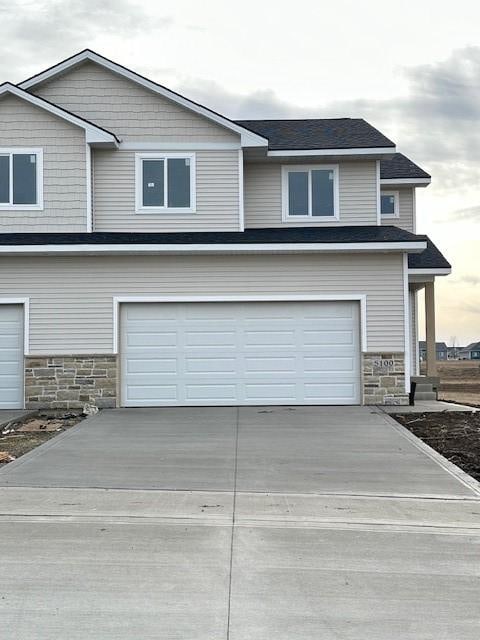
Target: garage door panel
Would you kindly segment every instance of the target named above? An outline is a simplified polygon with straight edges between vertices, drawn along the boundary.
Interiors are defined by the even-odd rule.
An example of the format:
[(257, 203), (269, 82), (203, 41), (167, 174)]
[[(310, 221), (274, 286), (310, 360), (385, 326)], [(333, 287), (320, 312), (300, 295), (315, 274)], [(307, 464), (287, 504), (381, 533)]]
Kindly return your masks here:
[(0, 305), (0, 408), (23, 408), (23, 355), (23, 307), (19, 305)]
[(164, 401), (177, 401), (177, 389), (176, 385), (129, 385), (127, 397), (127, 401), (146, 401), (150, 402), (152, 398), (157, 398), (159, 402)]
[[(130, 406), (217, 404), (354, 404), (359, 402), (359, 317), (357, 303), (276, 302), (271, 303), (150, 303), (127, 305), (121, 316), (122, 384), (123, 403)], [(162, 317), (175, 318), (175, 331), (164, 331), (165, 324), (161, 322)], [(148, 344), (148, 336), (152, 336), (152, 343)]]
[(177, 359), (157, 358), (146, 359), (135, 359), (129, 360), (126, 364), (126, 372), (133, 375), (143, 374), (162, 373), (160, 374), (167, 373), (168, 374), (177, 373)]
[(306, 356), (304, 359), (304, 368), (306, 372), (315, 372), (322, 373), (326, 369), (330, 372), (355, 372), (355, 361), (353, 357), (349, 356), (335, 356), (331, 355), (329, 356)]
[(277, 384), (267, 383), (260, 383), (256, 384), (245, 384), (245, 400), (256, 401), (264, 400), (271, 401), (280, 401), (295, 402), (296, 398), (296, 383), (281, 383)]
[(210, 325), (210, 329), (207, 331), (186, 331), (184, 334), (184, 345), (189, 346), (204, 347), (221, 346), (236, 347), (236, 331), (218, 331)]
[(218, 401), (230, 401), (235, 402), (237, 397), (237, 391), (236, 384), (186, 384), (186, 400), (195, 401), (210, 401), (213, 396)]
[(271, 373), (272, 375), (287, 373), (295, 374), (297, 362), (295, 355), (291, 357), (276, 356), (270, 357), (261, 357), (263, 358), (245, 356), (244, 361), (245, 365), (244, 368), (246, 373), (259, 374)]
[(276, 330), (274, 329), (270, 330), (266, 329), (263, 331), (246, 331), (244, 335), (244, 342), (246, 346), (256, 346), (260, 345), (281, 347), (286, 346), (293, 346), (295, 343), (295, 331)]
[(187, 357), (185, 359), (185, 373), (200, 374), (204, 373), (208, 375), (218, 373), (229, 373), (236, 374), (237, 370), (237, 358), (213, 357), (206, 358), (198, 357), (193, 358)]
[(352, 330), (344, 330), (342, 331), (329, 329), (331, 330), (307, 330), (303, 332), (304, 339), (304, 343), (309, 346), (320, 346), (326, 343), (331, 347), (334, 347), (344, 345), (353, 345), (354, 341), (354, 336)]

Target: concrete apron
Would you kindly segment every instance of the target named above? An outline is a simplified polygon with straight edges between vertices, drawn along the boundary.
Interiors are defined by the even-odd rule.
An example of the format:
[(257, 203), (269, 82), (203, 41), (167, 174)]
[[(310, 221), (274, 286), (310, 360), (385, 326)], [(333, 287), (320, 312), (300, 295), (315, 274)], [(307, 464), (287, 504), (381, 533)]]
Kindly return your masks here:
[[(210, 457), (224, 484), (221, 490), (130, 489), (0, 486), (0, 566), (4, 599), (0, 600), (3, 638), (74, 639), (180, 638), (250, 640), (336, 638), (375, 639), (479, 638), (480, 624), (477, 616), (480, 530), (480, 492), (476, 483), (467, 483), (461, 472), (439, 460), (384, 415), (347, 410), (305, 411), (287, 419), (287, 411), (269, 408), (262, 414), (256, 408), (241, 410), (235, 428), (232, 487), (229, 474)], [(385, 492), (378, 481), (376, 491), (354, 494), (355, 480), (365, 489), (376, 487), (363, 466), (335, 488), (332, 451), (346, 441), (346, 430), (358, 457), (364, 456), (364, 441), (351, 441), (351, 420), (360, 428), (378, 428), (378, 451), (372, 450), (371, 466), (380, 463), (377, 481), (387, 477), (381, 464), (385, 443), (380, 434), (394, 432), (388, 446), (396, 448), (407, 469), (421, 478), (398, 484), (397, 491)], [(323, 465), (330, 459), (326, 492), (319, 491), (310, 466), (307, 451), (316, 456), (319, 443), (313, 433), (305, 445), (300, 442), (318, 418), (325, 423)], [(223, 454), (227, 447), (214, 428), (213, 437)], [(272, 441), (274, 424), (285, 451)], [(415, 495), (422, 479), (429, 495)], [(180, 455), (178, 442), (170, 445), (170, 455)], [(348, 461), (342, 458), (336, 462), (340, 475)], [(288, 476), (301, 491), (288, 491)], [(191, 478), (202, 482), (203, 464), (200, 470)], [(422, 474), (417, 456), (426, 463)], [(170, 471), (161, 480), (171, 482)], [(441, 491), (434, 492), (436, 477)], [(30, 460), (39, 464), (39, 453)], [(297, 428), (297, 442), (290, 429)], [(262, 467), (252, 478), (256, 464)], [(72, 469), (78, 479), (79, 467)]]

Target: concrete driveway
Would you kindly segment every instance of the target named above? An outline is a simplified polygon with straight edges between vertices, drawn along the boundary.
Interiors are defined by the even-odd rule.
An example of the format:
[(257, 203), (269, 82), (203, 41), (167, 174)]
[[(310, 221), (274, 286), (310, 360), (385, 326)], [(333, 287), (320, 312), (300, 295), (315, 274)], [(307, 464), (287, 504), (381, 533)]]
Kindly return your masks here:
[(385, 415), (368, 408), (248, 407), (241, 408), (129, 409), (102, 412), (4, 468), (0, 473), (0, 550), (2, 639), (116, 639), (269, 640), (273, 639), (460, 640), (480, 637), (478, 602), (480, 579), (480, 493), (475, 483), (427, 449)]

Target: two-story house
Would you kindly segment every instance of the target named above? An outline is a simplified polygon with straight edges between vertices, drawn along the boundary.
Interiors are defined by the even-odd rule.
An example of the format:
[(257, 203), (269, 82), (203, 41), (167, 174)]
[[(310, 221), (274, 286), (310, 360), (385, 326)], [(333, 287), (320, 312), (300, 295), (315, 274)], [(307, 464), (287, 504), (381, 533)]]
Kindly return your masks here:
[[(430, 176), (395, 149), (395, 144), (363, 119), (261, 120), (233, 121), (87, 49), (19, 84), (0, 84), (0, 407), (160, 406), (165, 405), (366, 404), (407, 402), (411, 375), (418, 373), (417, 290), (426, 288), (427, 341), (435, 348), (434, 277), (450, 273), (450, 265), (426, 236), (415, 234), (415, 191), (430, 184)], [(435, 357), (429, 359), (429, 373), (434, 373)]]

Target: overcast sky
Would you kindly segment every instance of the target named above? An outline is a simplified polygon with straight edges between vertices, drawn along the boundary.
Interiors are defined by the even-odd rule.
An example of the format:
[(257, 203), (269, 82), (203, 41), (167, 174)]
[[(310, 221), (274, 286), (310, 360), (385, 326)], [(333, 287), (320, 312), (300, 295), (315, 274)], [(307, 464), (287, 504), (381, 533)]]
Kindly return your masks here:
[(88, 47), (234, 118), (291, 117), (364, 117), (396, 142), (396, 146), (433, 175), (432, 186), (417, 191), (418, 231), (428, 233), (453, 264), (453, 275), (437, 280), (437, 338), (449, 342), (454, 335), (458, 344), (480, 339), (480, 3), (473, 0), (420, 0), (393, 4), (375, 0), (339, 0), (329, 3), (316, 0), (243, 0), (237, 3), (230, 0), (0, 0), (2, 35), (0, 42), (0, 81), (17, 82), (82, 49)]

